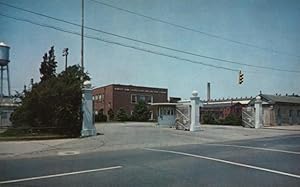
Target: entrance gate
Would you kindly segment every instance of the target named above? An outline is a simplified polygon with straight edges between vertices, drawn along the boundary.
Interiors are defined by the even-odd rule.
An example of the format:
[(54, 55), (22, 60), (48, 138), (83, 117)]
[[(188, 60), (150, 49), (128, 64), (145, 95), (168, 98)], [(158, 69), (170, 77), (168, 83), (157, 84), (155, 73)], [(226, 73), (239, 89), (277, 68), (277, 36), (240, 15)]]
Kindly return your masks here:
[(248, 127), (253, 128), (255, 127), (255, 112), (253, 107), (245, 107), (247, 108), (242, 108), (242, 124), (244, 127)]
[(191, 109), (189, 104), (177, 104), (176, 109), (176, 129), (187, 130), (191, 129), (190, 128), (191, 118)]

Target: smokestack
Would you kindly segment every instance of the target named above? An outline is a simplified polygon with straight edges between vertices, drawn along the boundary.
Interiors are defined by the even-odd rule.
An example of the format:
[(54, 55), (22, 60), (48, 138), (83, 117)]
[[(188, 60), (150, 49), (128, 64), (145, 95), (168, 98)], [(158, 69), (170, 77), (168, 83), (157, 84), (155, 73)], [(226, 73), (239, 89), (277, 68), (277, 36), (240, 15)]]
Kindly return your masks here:
[(210, 82), (208, 82), (207, 85), (207, 101), (210, 101), (211, 98), (210, 93)]

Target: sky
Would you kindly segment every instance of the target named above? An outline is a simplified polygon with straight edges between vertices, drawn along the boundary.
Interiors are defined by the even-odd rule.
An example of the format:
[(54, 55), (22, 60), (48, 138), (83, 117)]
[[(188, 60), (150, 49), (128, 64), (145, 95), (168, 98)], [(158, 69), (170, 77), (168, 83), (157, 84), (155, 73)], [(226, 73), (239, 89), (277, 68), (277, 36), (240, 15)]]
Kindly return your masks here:
[[(241, 64), (234, 64), (181, 53), (151, 46), (86, 29), (85, 33), (90, 36), (124, 44), (177, 57), (172, 58), (88, 38), (84, 39), (84, 63), (85, 69), (91, 77), (93, 86), (98, 87), (110, 84), (125, 84), (155, 87), (168, 88), (169, 96), (180, 97), (186, 99), (190, 97), (193, 90), (197, 90), (201, 99), (206, 99), (206, 83), (211, 82), (211, 98), (256, 96), (260, 92), (268, 94), (278, 93), (283, 94), (300, 94), (300, 73), (273, 70), (246, 66), (242, 64), (271, 67), (277, 69), (300, 71), (300, 0), (150, 0), (97, 0), (105, 3), (141, 14), (195, 30), (218, 36), (219, 38), (209, 36), (204, 34), (162, 23), (103, 5), (91, 0), (85, 0), (85, 26), (142, 41), (192, 53), (237, 62)], [(58, 63), (57, 72), (61, 72), (64, 68), (64, 58), (61, 51), (65, 48), (69, 48), (68, 65), (80, 64), (80, 52), (81, 40), (80, 36), (11, 19), (0, 15), (0, 40), (10, 46), (10, 61), (9, 65), (12, 91), (21, 91), (25, 85), (29, 85), (31, 77), (37, 83), (40, 79), (39, 69), (43, 54), (49, 50), (51, 46), (55, 46), (55, 53)], [(36, 23), (49, 25), (73, 32), (80, 33), (81, 28), (2, 5), (1, 2), (78, 24), (81, 24), (81, 0), (0, 0), (0, 12), (5, 15), (28, 20)], [(244, 84), (238, 85), (238, 69), (244, 73)], [(220, 66), (234, 70), (234, 71), (202, 65), (198, 62), (216, 66)], [(255, 46), (244, 45), (244, 42)], [(177, 58), (188, 59), (188, 62)], [(241, 43), (227, 41), (233, 40)]]

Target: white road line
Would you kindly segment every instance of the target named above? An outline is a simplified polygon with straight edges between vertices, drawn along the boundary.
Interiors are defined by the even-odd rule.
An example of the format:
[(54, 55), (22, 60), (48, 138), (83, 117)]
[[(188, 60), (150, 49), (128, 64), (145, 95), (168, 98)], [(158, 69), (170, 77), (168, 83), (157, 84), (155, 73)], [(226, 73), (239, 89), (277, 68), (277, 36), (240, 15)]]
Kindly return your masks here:
[(13, 180), (4, 181), (0, 181), (0, 184), (5, 184), (21, 182), (35, 180), (37, 180), (49, 178), (60, 177), (64, 176), (75, 175), (79, 174), (95, 172), (102, 171), (110, 170), (115, 169), (119, 169), (123, 167), (121, 166), (113, 166), (115, 167), (100, 168), (98, 169), (86, 170), (74, 172), (65, 173), (57, 174), (42, 176), (26, 178)]
[(293, 174), (279, 171), (274, 170), (250, 165), (235, 162), (219, 159), (213, 158), (199, 155), (191, 154), (183, 152), (174, 151), (158, 149), (146, 148), (142, 148), (149, 151), (161, 152), (170, 153), (174, 154), (181, 155), (198, 158), (215, 161), (218, 162), (234, 165), (242, 167), (244, 167), (259, 170), (268, 172), (278, 174), (287, 176), (291, 177), (298, 178), (300, 179), (300, 175)]
[(292, 154), (296, 154), (300, 155), (300, 152), (289, 151), (276, 149), (264, 148), (260, 147), (244, 146), (239, 145), (225, 144), (216, 144), (213, 143), (209, 144), (201, 144), (203, 145), (224, 146), (232, 147), (243, 148), (252, 149), (261, 150), (268, 151), (279, 152)]

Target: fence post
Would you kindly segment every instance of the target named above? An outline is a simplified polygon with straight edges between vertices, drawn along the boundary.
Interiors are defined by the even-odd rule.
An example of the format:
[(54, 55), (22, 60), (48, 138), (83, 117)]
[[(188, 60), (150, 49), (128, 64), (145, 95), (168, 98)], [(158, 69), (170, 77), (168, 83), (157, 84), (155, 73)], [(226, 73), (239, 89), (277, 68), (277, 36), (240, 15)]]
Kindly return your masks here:
[(193, 91), (192, 93), (192, 97), (190, 97), (191, 101), (191, 120), (190, 131), (199, 131), (200, 129), (200, 121), (199, 123), (200, 117), (199, 109), (200, 105), (200, 97), (198, 97), (198, 93), (197, 91)]
[(96, 134), (96, 129), (94, 125), (93, 118), (92, 92), (92, 89), (90, 81), (85, 81), (84, 83), (82, 93), (83, 91), (82, 101), (82, 105), (83, 119), (82, 124), (81, 137), (91, 136), (95, 136)]

